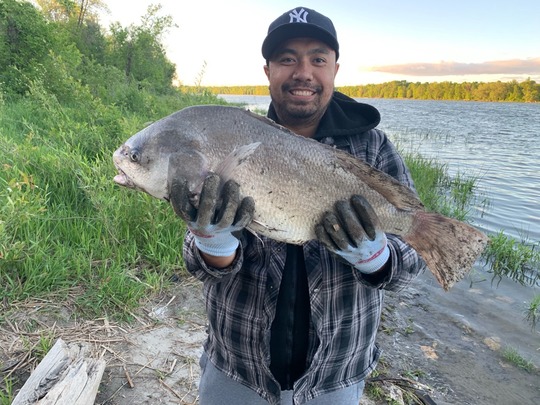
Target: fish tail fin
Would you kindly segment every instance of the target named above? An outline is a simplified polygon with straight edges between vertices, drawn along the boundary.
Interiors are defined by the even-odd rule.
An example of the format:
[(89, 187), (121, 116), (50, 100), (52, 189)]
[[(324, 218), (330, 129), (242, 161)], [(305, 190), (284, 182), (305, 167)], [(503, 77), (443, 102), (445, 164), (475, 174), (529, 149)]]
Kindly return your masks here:
[(488, 237), (483, 233), (467, 223), (438, 214), (422, 211), (416, 211), (413, 217), (413, 224), (410, 232), (402, 238), (417, 251), (444, 290), (448, 292), (452, 285), (463, 278), (470, 270), (488, 242)]

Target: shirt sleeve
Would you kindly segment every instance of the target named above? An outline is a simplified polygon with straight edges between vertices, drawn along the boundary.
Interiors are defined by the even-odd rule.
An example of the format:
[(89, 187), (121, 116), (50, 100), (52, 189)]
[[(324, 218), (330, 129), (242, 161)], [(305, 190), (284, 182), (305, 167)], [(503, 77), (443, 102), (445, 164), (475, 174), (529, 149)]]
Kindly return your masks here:
[(220, 269), (212, 267), (207, 265), (201, 256), (199, 251), (195, 244), (194, 236), (188, 229), (184, 238), (183, 251), (183, 258), (188, 272), (201, 281), (206, 282), (204, 281), (220, 280), (225, 277), (229, 277), (237, 273), (241, 269), (243, 261), (243, 246), (240, 244), (233, 262), (230, 266)]

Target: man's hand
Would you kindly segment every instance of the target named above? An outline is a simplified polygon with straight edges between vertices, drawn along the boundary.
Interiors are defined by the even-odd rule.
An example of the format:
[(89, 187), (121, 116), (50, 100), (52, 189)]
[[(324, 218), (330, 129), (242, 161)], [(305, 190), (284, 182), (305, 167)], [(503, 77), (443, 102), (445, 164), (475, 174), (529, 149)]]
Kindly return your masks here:
[(243, 229), (252, 221), (255, 207), (253, 198), (247, 196), (240, 201), (239, 185), (231, 180), (224, 184), (220, 195), (220, 177), (215, 174), (210, 174), (204, 181), (197, 210), (190, 201), (190, 193), (186, 182), (172, 181), (170, 200), (175, 213), (185, 221), (188, 227), (195, 237), (195, 243), (201, 252), (218, 257), (224, 257), (232, 255), (239, 245), (239, 240), (231, 233)]
[(390, 254), (385, 233), (382, 231), (379, 219), (373, 208), (366, 199), (358, 195), (353, 195), (349, 201), (345, 200), (338, 201), (335, 205), (335, 212), (326, 212), (321, 223), (315, 229), (317, 237), (329, 250), (343, 258), (353, 265), (357, 269), (365, 274), (373, 273), (382, 268), (388, 260)]

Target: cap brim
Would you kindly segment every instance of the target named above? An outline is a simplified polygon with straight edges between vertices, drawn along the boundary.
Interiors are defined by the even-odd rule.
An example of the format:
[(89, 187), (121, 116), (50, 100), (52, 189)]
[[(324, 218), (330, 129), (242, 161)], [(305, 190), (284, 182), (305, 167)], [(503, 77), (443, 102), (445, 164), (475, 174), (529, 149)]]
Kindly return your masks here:
[(294, 23), (283, 25), (278, 27), (268, 34), (263, 43), (262, 48), (262, 54), (265, 59), (269, 60), (276, 49), (283, 42), (292, 38), (306, 37), (315, 38), (325, 43), (333, 49), (336, 53), (336, 61), (339, 54), (339, 46), (335, 37), (327, 31), (314, 24), (304, 23)]

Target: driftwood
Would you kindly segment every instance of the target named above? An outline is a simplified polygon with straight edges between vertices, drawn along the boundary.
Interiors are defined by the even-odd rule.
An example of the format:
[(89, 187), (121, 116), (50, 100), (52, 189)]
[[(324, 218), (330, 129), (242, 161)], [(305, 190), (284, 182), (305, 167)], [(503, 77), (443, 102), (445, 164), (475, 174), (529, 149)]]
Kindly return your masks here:
[(88, 348), (81, 344), (67, 344), (59, 338), (54, 345), (32, 373), (13, 401), (12, 405), (93, 405), (95, 400), (105, 367), (105, 361), (101, 359), (95, 359), (88, 356)]

